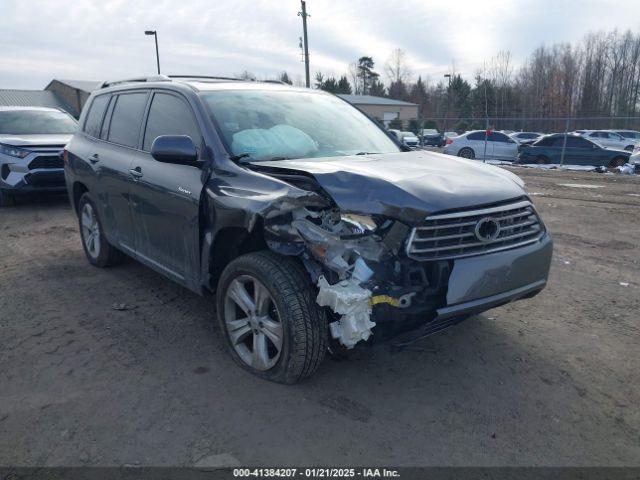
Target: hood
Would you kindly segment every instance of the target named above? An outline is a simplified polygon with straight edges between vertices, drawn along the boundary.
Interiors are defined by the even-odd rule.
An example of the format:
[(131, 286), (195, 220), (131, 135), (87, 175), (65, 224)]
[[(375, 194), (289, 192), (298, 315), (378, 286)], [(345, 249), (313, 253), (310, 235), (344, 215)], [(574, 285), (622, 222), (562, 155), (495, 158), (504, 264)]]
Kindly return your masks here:
[(348, 156), (264, 162), (252, 162), (251, 168), (274, 176), (307, 174), (313, 177), (326, 193), (330, 195), (341, 210), (360, 213), (385, 215), (412, 224), (420, 223), (429, 214), (442, 211), (480, 206), (518, 198), (524, 196), (523, 183), (516, 175), (503, 169), (471, 160), (431, 152), (418, 151), (398, 153), (360, 156)]
[(64, 146), (71, 140), (72, 134), (40, 134), (20, 135), (0, 134), (0, 143), (20, 147), (55, 146)]

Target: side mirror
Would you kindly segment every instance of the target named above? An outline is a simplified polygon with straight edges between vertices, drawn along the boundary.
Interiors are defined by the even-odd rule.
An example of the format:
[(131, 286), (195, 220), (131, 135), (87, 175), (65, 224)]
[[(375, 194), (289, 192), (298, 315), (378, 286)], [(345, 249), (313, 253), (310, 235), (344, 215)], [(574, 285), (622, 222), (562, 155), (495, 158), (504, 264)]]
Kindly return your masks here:
[(151, 149), (151, 154), (154, 159), (160, 162), (187, 165), (194, 165), (198, 158), (198, 154), (197, 149), (193, 141), (189, 136), (181, 135), (164, 135), (156, 138), (153, 143)]

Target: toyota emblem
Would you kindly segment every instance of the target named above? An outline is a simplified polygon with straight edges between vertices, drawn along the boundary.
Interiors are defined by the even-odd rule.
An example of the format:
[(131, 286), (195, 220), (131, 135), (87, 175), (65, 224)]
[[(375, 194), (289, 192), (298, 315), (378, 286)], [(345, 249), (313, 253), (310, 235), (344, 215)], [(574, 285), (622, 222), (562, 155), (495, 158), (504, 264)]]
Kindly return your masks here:
[(475, 227), (475, 234), (478, 239), (482, 242), (489, 242), (493, 241), (497, 239), (499, 235), (501, 230), (499, 221), (493, 218), (487, 217), (478, 221)]

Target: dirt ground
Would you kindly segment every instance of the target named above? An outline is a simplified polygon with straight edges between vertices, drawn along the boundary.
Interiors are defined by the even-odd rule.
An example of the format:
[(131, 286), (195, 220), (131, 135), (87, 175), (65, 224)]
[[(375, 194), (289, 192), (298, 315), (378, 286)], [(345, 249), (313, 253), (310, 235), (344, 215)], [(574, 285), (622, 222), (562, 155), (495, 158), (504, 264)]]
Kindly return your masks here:
[(383, 345), (358, 351), (347, 361), (326, 360), (312, 379), (293, 387), (268, 383), (239, 370), (229, 356), (214, 320), (214, 305), (131, 260), (108, 271), (94, 268), (84, 258), (75, 221), (66, 199), (43, 198), (0, 210), (0, 465), (328, 465), (581, 465), (640, 465), (640, 177), (513, 169), (522, 176), (556, 243), (549, 286), (540, 296), (487, 312), (400, 352)]

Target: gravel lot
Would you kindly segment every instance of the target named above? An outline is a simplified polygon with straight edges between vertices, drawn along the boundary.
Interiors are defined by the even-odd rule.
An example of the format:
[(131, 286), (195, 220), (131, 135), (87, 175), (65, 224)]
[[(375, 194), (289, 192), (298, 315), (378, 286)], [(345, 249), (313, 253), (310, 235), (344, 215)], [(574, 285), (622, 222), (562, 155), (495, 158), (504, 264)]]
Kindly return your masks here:
[(515, 169), (524, 179), (556, 242), (550, 285), (539, 297), (496, 309), (398, 352), (383, 345), (358, 351), (346, 362), (327, 359), (313, 378), (292, 388), (260, 381), (236, 367), (226, 352), (214, 318), (213, 301), (195, 295), (133, 261), (108, 271), (91, 267), (84, 258), (75, 220), (65, 199), (40, 198), (0, 212), (0, 465), (327, 465), (640, 465), (640, 264), (640, 177)]

